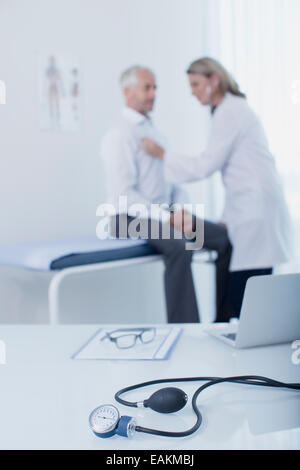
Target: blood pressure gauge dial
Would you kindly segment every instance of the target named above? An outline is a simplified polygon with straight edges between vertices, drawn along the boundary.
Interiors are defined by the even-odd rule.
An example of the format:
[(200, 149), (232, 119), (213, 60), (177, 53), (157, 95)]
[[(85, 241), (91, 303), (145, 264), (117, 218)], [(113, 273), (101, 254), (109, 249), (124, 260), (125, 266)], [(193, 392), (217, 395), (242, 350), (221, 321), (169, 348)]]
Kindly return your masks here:
[(134, 435), (135, 429), (136, 424), (134, 418), (127, 416), (122, 416), (121, 418), (119, 412), (115, 406), (111, 405), (102, 405), (97, 408), (90, 414), (89, 421), (90, 426), (95, 435), (102, 438), (106, 438), (111, 437), (116, 434), (120, 435), (124, 437), (131, 437)]

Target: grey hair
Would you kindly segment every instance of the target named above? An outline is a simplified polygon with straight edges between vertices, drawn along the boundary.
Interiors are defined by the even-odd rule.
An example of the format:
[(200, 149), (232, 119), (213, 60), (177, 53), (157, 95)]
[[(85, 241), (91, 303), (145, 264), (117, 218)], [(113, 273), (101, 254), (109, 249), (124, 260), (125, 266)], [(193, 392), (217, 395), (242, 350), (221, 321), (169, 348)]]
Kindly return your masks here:
[(121, 75), (120, 80), (121, 87), (124, 88), (135, 86), (138, 82), (138, 77), (137, 75), (139, 71), (146, 71), (153, 75), (154, 77), (154, 75), (153, 71), (146, 67), (138, 65), (134, 65), (136, 66), (132, 66), (124, 71)]

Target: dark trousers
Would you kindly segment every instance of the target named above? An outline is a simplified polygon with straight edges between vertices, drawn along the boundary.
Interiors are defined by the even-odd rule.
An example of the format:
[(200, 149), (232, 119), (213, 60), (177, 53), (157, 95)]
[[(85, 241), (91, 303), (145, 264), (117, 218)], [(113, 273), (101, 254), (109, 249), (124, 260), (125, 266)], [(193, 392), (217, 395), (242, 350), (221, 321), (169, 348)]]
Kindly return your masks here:
[(228, 291), (228, 304), (229, 308), (228, 310), (229, 316), (224, 318), (224, 321), (229, 321), (231, 317), (239, 318), (240, 316), (241, 309), (245, 290), (248, 279), (255, 276), (272, 275), (274, 269), (270, 268), (265, 269), (261, 269), (241, 271), (232, 272), (229, 274)]
[[(150, 227), (151, 221), (147, 221), (149, 228), (147, 242), (159, 253), (163, 255), (165, 265), (164, 282), (168, 323), (198, 323), (200, 320), (191, 266), (194, 251), (190, 251), (186, 249), (186, 238), (178, 239), (174, 238), (174, 229), (170, 226), (170, 239), (164, 239), (160, 237), (156, 239), (151, 238), (151, 232)], [(227, 292), (228, 292), (228, 273), (231, 254), (232, 249), (227, 234), (227, 230), (222, 226), (204, 220), (204, 248), (208, 250), (212, 250), (217, 252), (216, 266), (216, 298), (217, 320), (222, 321), (230, 316), (228, 312)], [(125, 215), (119, 215), (112, 224), (112, 235), (119, 237), (119, 226), (121, 221), (128, 226), (134, 219)], [(162, 229), (161, 223), (159, 224), (161, 235)]]
[(228, 295), (229, 277), (230, 275), (229, 268), (232, 252), (232, 246), (228, 237), (227, 230), (224, 226), (206, 221), (204, 223), (204, 243), (203, 248), (210, 251), (214, 251), (217, 253), (217, 257), (215, 261), (216, 302), (216, 322), (223, 322), (232, 316), (232, 310), (230, 306)]

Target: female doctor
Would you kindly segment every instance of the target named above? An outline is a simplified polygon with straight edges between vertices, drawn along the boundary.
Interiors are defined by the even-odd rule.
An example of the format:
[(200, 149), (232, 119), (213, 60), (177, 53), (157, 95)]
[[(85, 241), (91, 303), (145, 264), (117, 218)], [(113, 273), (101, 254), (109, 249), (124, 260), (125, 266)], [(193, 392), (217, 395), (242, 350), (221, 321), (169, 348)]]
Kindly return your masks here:
[(166, 177), (174, 183), (194, 182), (210, 176), (220, 170), (225, 190), (225, 204), (221, 223), (226, 225), (233, 250), (230, 265), (230, 275), (228, 287), (233, 316), (239, 316), (246, 282), (252, 276), (272, 274), (274, 266), (290, 260), (290, 220), (279, 177), (277, 173), (274, 159), (269, 150), (268, 142), (261, 123), (246, 101), (246, 97), (226, 69), (216, 60), (209, 58), (203, 58), (192, 63), (187, 71), (192, 93), (203, 105), (212, 107), (212, 126), (211, 135), (206, 149), (198, 157), (187, 157), (167, 152), (152, 140), (147, 138), (143, 142), (143, 148), (151, 156), (165, 160)]

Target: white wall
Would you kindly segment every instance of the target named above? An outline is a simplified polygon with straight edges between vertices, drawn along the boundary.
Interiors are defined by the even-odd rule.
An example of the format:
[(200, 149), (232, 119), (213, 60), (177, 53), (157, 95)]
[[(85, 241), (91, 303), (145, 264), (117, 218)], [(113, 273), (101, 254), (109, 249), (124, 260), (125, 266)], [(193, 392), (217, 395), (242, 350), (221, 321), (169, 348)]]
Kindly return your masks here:
[[(190, 61), (206, 53), (205, 36), (207, 0), (105, 0), (0, 0), (0, 77), (7, 85), (7, 104), (0, 107), (0, 206), (1, 220), (0, 243), (4, 243), (61, 238), (83, 234), (94, 233), (96, 225), (95, 208), (105, 200), (103, 175), (98, 153), (99, 140), (109, 127), (122, 106), (122, 98), (118, 86), (118, 78), (122, 69), (134, 63), (143, 63), (153, 68), (157, 73), (159, 89), (156, 109), (154, 115), (155, 122), (178, 150), (197, 152), (205, 141), (208, 123), (207, 112), (201, 109), (190, 95), (185, 70)], [(83, 125), (81, 131), (72, 133), (39, 131), (38, 87), (38, 55), (49, 54), (79, 56), (83, 81)], [(208, 202), (208, 191), (197, 185), (190, 190), (195, 202)], [(150, 295), (151, 286), (144, 285), (143, 299)], [(204, 287), (207, 280), (199, 279)]]

